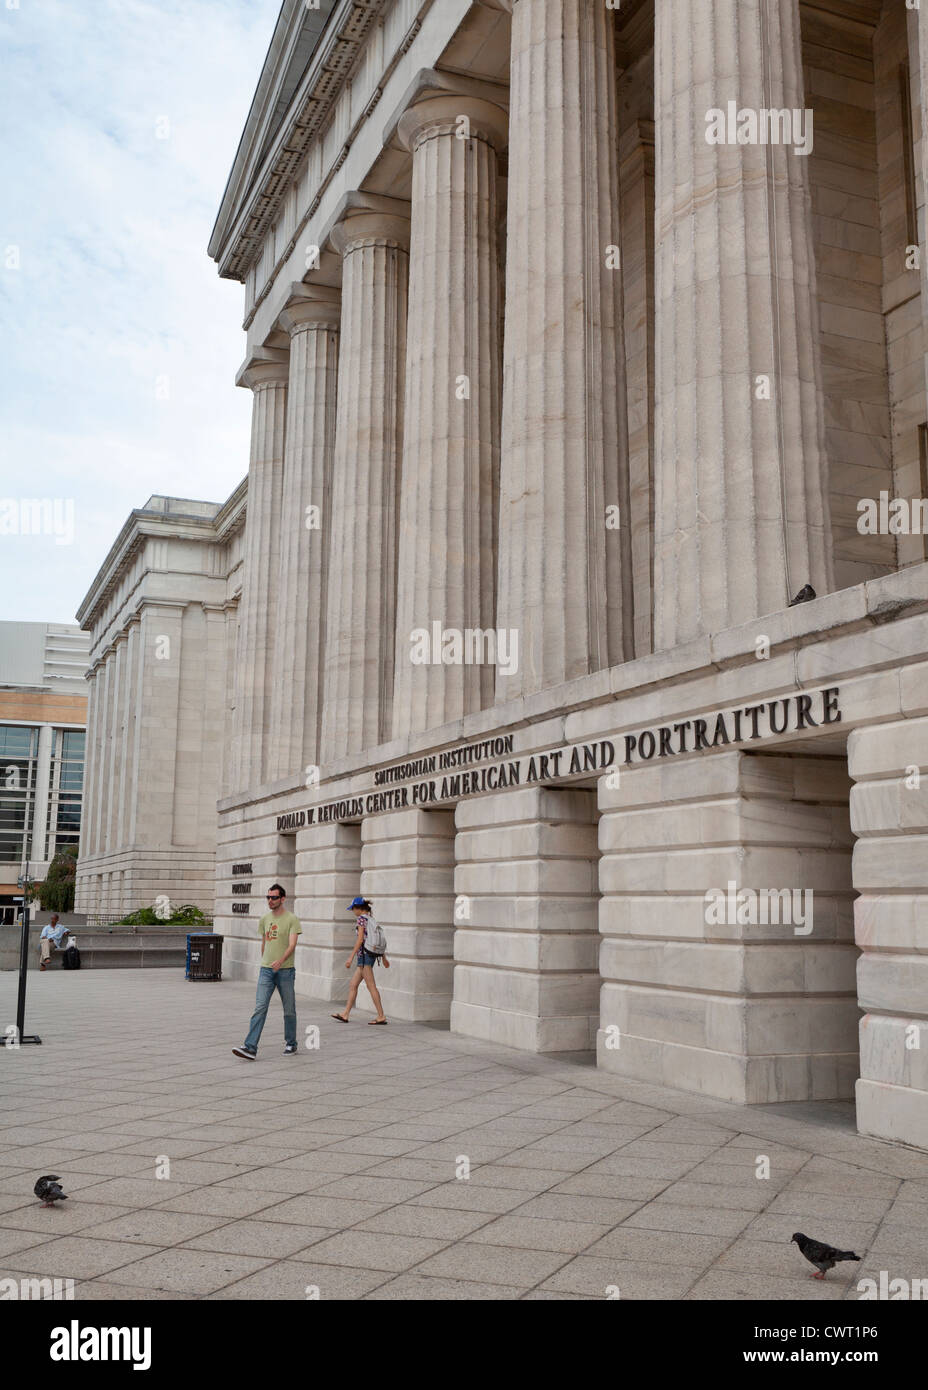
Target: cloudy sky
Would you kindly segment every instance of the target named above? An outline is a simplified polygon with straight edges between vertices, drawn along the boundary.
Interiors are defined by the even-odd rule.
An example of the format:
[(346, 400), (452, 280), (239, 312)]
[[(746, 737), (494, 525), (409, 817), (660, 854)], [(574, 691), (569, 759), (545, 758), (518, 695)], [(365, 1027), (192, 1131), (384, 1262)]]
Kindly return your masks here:
[[(128, 514), (155, 492), (222, 502), (247, 470), (251, 394), (234, 386), (234, 374), (244, 355), (243, 286), (220, 279), (206, 247), (280, 6), (273, 0), (0, 0), (0, 115), (5, 136), (0, 147), (0, 309), (4, 358), (0, 387), (0, 620), (69, 622)], [(21, 498), (47, 499), (39, 535)]]

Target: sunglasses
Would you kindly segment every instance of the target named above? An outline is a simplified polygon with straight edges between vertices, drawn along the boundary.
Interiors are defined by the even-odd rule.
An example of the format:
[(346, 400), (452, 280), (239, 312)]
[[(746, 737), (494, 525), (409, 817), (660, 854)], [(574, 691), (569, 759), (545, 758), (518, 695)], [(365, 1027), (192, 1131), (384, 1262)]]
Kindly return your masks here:
[(267, 901), (280, 901), (282, 896), (278, 894), (267, 894)]

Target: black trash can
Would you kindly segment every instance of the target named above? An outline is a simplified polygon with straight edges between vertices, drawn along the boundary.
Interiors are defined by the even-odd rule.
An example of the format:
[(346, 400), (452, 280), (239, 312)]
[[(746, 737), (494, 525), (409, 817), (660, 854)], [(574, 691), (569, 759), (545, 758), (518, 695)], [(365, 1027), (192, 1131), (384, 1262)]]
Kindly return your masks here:
[(189, 980), (208, 981), (222, 980), (222, 954), (223, 936), (212, 933), (200, 933), (187, 935), (186, 977)]

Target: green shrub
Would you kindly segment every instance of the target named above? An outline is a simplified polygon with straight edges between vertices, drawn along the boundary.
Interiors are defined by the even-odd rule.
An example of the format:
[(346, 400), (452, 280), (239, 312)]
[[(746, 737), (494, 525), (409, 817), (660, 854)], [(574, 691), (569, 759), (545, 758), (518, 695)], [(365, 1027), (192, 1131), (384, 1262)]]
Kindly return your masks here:
[(125, 915), (114, 925), (166, 925), (209, 925), (211, 919), (194, 905), (187, 904), (173, 909), (172, 914), (167, 918), (159, 917), (152, 906)]
[(67, 845), (52, 860), (45, 880), (37, 886), (41, 910), (61, 913), (72, 913), (74, 905), (76, 872), (78, 849), (77, 845)]

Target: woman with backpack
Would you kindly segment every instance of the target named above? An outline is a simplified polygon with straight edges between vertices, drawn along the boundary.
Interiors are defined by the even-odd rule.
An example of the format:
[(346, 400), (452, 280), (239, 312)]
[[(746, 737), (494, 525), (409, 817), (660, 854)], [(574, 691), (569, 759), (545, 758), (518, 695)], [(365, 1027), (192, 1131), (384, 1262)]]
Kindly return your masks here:
[(354, 948), (346, 963), (346, 969), (350, 969), (357, 957), (357, 966), (349, 984), (348, 1000), (343, 1011), (331, 1016), (339, 1021), (348, 1022), (351, 1009), (354, 1007), (361, 982), (365, 982), (377, 1012), (377, 1017), (369, 1022), (369, 1026), (386, 1024), (381, 997), (374, 980), (373, 967), (380, 959), (387, 969), (390, 964), (386, 956), (386, 939), (381, 928), (372, 915), (371, 902), (359, 896), (354, 898), (348, 910), (354, 912), (356, 918), (358, 933)]

